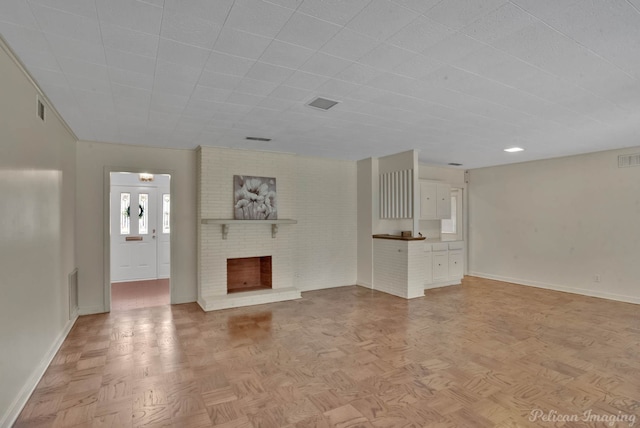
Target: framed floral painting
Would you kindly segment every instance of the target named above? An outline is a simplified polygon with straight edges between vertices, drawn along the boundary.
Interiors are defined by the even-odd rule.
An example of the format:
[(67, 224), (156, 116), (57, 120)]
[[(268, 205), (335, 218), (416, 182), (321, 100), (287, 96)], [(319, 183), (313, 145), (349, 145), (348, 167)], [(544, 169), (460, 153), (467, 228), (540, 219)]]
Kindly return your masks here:
[(273, 220), (277, 219), (277, 207), (276, 178), (234, 175), (234, 218), (242, 220)]

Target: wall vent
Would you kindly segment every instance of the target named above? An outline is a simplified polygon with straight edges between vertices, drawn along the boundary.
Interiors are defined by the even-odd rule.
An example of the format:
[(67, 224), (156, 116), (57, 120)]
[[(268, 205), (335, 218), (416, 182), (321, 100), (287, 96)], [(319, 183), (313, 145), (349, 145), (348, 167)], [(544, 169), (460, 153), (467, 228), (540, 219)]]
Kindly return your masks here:
[(619, 168), (630, 167), (640, 166), (640, 153), (635, 153), (637, 154), (623, 155), (618, 156), (618, 166)]
[(39, 97), (37, 99), (37, 116), (43, 121), (45, 121), (45, 106), (43, 102), (41, 101)]
[(70, 273), (68, 277), (69, 305), (69, 319), (72, 320), (77, 316), (78, 312), (78, 269), (76, 268)]
[(269, 142), (273, 140), (269, 138), (258, 137), (254, 137), (248, 136), (250, 137), (245, 137), (246, 140), (257, 141), (265, 142)]

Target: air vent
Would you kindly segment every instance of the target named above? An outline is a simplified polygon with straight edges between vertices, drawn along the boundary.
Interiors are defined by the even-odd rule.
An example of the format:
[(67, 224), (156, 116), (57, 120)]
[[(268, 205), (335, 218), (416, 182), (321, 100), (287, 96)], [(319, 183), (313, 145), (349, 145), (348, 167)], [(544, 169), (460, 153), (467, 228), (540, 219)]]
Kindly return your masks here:
[(618, 156), (618, 166), (619, 168), (640, 166), (640, 153), (636, 153), (638, 154), (622, 155)]
[(335, 101), (319, 97), (307, 104), (308, 106), (324, 110), (327, 110), (331, 108), (339, 103), (339, 101)]
[(37, 114), (39, 118), (43, 121), (45, 121), (45, 106), (39, 98), (37, 100)]
[(246, 137), (246, 141), (247, 140), (255, 141), (268, 142), (273, 140), (269, 138), (255, 137)]
[(462, 164), (460, 163), (459, 163), (452, 162), (447, 164), (450, 166), (462, 166)]

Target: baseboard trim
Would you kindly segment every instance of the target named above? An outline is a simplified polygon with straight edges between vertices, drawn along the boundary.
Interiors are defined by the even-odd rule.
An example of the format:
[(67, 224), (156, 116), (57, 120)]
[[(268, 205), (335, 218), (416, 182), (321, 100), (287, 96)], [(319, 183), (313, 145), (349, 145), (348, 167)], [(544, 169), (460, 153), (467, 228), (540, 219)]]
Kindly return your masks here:
[(65, 326), (39, 364), (35, 368), (18, 395), (7, 411), (0, 420), (0, 427), (11, 427), (16, 421), (27, 402), (33, 392), (66, 338), (78, 318), (76, 317), (67, 322)]
[(78, 316), (97, 314), (106, 312), (103, 306), (90, 306), (86, 307), (79, 307), (77, 311)]
[(586, 296), (600, 298), (628, 303), (640, 304), (640, 297), (636, 297), (604, 292), (571, 287), (537, 281), (515, 278), (472, 271), (468, 275), (488, 279), (528, 286), (556, 291), (564, 292)]
[(458, 280), (452, 280), (448, 281), (429, 284), (424, 285), (424, 290), (434, 289), (439, 288), (455, 285), (460, 285), (461, 283), (461, 279), (456, 279)]
[(356, 285), (362, 287), (370, 289), (373, 289), (372, 285), (368, 283), (362, 282), (356, 282)]

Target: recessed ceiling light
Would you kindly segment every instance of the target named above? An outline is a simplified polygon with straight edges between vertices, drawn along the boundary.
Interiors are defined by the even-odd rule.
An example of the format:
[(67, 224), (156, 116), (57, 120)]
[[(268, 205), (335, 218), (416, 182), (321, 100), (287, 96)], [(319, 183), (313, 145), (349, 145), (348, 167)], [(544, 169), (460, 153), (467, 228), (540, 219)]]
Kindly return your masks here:
[(324, 110), (327, 110), (331, 108), (339, 103), (340, 102), (319, 97), (312, 101), (307, 104), (308, 106)]
[(257, 137), (245, 137), (247, 141), (248, 140), (257, 141), (266, 142), (273, 141), (269, 138)]
[(525, 149), (518, 147), (513, 147), (509, 148), (503, 150), (506, 152), (507, 152), (511, 153), (523, 151)]

